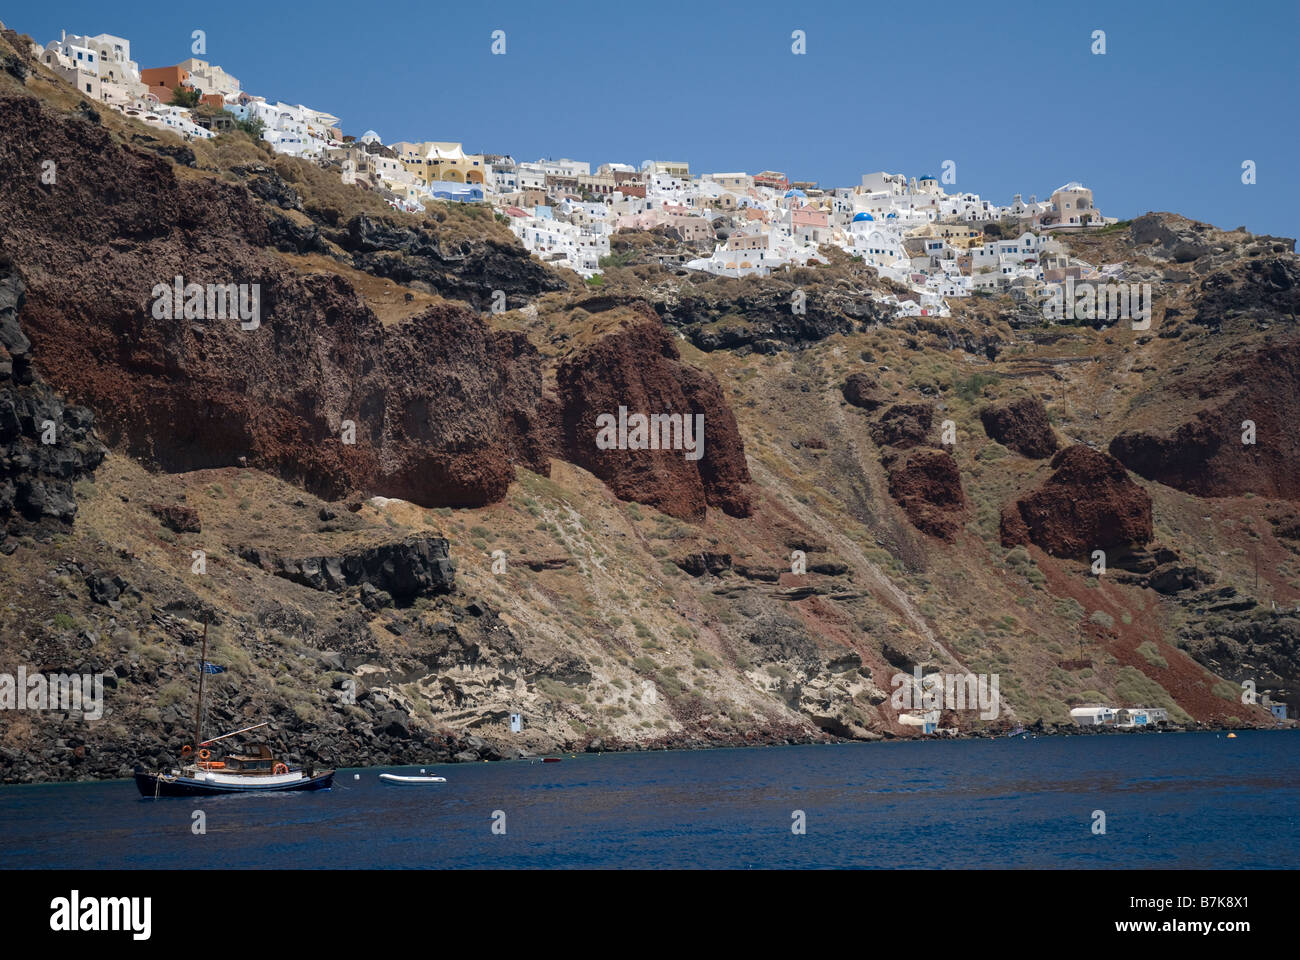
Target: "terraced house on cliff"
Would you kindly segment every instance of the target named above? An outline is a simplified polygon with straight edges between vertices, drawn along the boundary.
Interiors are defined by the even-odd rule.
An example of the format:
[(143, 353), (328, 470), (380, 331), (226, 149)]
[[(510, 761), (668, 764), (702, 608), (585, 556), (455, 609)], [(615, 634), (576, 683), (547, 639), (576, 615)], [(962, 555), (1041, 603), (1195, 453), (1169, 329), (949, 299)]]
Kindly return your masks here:
[(430, 184), (440, 181), (472, 184), (482, 187), (487, 183), (487, 165), (482, 155), (465, 153), (461, 143), (432, 141), (427, 142), (396, 142), (390, 145), (408, 170)]
[(324, 111), (277, 101), (272, 103), (263, 98), (241, 93), (237, 102), (226, 104), (225, 108), (242, 120), (259, 120), (265, 125), (262, 136), (277, 152), (319, 160), (326, 148), (342, 142), (339, 118)]
[(92, 99), (119, 105), (145, 96), (147, 89), (141, 79), (139, 65), (130, 59), (130, 40), (113, 35), (70, 35), (63, 31), (60, 40), (52, 41), (43, 48), (36, 48), (35, 53), (42, 63)]

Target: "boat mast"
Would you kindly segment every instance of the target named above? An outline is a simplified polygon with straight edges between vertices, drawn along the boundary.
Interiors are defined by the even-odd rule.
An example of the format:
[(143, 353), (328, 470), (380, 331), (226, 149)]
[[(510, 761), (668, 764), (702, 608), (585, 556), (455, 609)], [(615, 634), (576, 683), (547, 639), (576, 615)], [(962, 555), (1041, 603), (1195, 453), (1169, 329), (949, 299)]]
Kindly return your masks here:
[(204, 677), (206, 661), (206, 650), (208, 621), (205, 616), (200, 662), (198, 694), (198, 701), (196, 706), (195, 723), (194, 748), (197, 752), (200, 741), (200, 734), (203, 698)]
[(269, 720), (261, 723), (205, 740), (195, 746), (206, 746), (235, 735), (243, 733), (269, 725)]

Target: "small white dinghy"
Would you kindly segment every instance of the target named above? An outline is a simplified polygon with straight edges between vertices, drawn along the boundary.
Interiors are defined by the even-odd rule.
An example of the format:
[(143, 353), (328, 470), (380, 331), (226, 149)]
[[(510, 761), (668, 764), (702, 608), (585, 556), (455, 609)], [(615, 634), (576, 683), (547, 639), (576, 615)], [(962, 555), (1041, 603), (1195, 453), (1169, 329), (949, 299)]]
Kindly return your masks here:
[(438, 783), (446, 782), (446, 778), (437, 776), (427, 775), (423, 768), (420, 776), (405, 776), (385, 773), (378, 776), (384, 782), (403, 784), (415, 784)]

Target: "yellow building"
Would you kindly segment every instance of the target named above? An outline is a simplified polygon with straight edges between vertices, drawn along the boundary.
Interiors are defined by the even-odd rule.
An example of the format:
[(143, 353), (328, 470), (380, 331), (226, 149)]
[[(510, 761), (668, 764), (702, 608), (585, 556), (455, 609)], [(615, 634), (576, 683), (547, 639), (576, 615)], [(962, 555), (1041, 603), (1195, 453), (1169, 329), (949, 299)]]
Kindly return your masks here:
[(680, 179), (690, 179), (689, 166), (688, 162), (672, 161), (651, 161), (648, 173), (662, 175)]
[(391, 145), (408, 171), (429, 183), (444, 181), (484, 185), (486, 175), (486, 164), (482, 155), (465, 154), (461, 143), (449, 142), (423, 142), (419, 143), (397, 142)]
[(907, 236), (913, 238), (939, 238), (945, 240), (951, 247), (963, 249), (982, 245), (984, 241), (982, 230), (963, 223), (927, 223), (907, 231)]

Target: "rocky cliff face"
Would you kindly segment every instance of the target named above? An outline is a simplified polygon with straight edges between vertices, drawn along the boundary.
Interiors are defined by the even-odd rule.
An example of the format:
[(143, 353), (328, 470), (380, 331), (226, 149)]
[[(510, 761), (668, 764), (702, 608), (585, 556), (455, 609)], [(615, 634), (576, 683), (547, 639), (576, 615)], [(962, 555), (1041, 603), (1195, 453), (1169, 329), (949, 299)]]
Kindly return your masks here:
[(922, 532), (952, 543), (961, 527), (966, 502), (957, 463), (950, 454), (942, 450), (917, 449), (907, 453), (886, 458), (885, 463), (888, 472), (890, 493), (898, 502), (914, 525)]
[[(611, 334), (562, 363), (556, 372), (560, 399), (562, 441), (566, 459), (585, 467), (607, 482), (621, 498), (652, 505), (671, 516), (699, 520), (709, 505), (735, 516), (748, 516), (751, 504), (744, 487), (750, 479), (736, 422), (715, 379), (681, 362), (670, 335), (649, 316), (623, 332)], [(691, 452), (680, 445), (675, 449), (601, 449), (597, 444), (597, 421), (602, 415), (617, 419), (621, 405), (630, 414), (683, 416), (703, 425), (703, 437), (692, 436), (698, 448)], [(656, 446), (678, 437), (670, 430), (667, 439), (660, 428)]]
[(1024, 456), (1035, 459), (1042, 459), (1053, 455), (1058, 447), (1046, 409), (1041, 400), (1035, 397), (1026, 397), (1001, 405), (992, 405), (980, 411), (981, 420), (987, 434), (994, 440)]
[(1038, 490), (1008, 505), (1002, 515), (1001, 534), (1004, 547), (1033, 543), (1054, 556), (1084, 558), (1096, 550), (1110, 550), (1145, 544), (1152, 539), (1152, 498), (1129, 478), (1122, 464), (1111, 456), (1080, 444), (1065, 448), (1050, 461), (1053, 472)]
[(1129, 230), (1137, 252), (1158, 264), (1184, 267), (1194, 279), (1192, 322), (1214, 329), (1256, 322), (1272, 323), (1287, 317), (1292, 324), (1300, 306), (1300, 267), (1294, 256), (1294, 240), (1249, 234), (1243, 230), (1219, 231), (1206, 224), (1167, 214), (1149, 214), (1134, 221)]
[(667, 325), (680, 329), (695, 346), (706, 351), (725, 349), (765, 353), (794, 348), (825, 339), (835, 333), (843, 333), (881, 322), (887, 314), (871, 300), (857, 296), (847, 283), (843, 287), (829, 282), (823, 283), (814, 269), (803, 269), (790, 278), (736, 279), (714, 278), (704, 286), (680, 287), (666, 285), (655, 297), (655, 308)]
[(301, 558), (277, 558), (272, 565), (276, 575), (314, 589), (342, 592), (351, 587), (362, 587), (362, 599), (368, 605), (385, 604), (380, 592), (390, 599), (406, 606), (415, 598), (451, 593), (454, 586), (454, 570), (448, 556), (449, 542), (444, 538), (423, 537), (347, 552), (338, 555)]
[(449, 244), (428, 229), (396, 226), (377, 222), (365, 214), (359, 214), (340, 229), (326, 232), (327, 236), (352, 255), (352, 263), (358, 269), (414, 287), (428, 289), (446, 297), (465, 301), (477, 310), (484, 311), (492, 308), (494, 292), (504, 293), (503, 306), (518, 307), (540, 293), (565, 289), (566, 284), (530, 257), (522, 247), (494, 241), (461, 241), (449, 250)]
[(872, 436), (878, 445), (907, 449), (925, 444), (929, 438), (934, 418), (933, 405), (925, 403), (896, 403), (881, 411), (872, 428)]
[(1192, 623), (1180, 637), (1179, 644), (1194, 657), (1240, 688), (1241, 681), (1251, 681), (1259, 698), (1267, 696), (1279, 703), (1293, 702), (1300, 682), (1300, 620), (1294, 612), (1270, 611), (1269, 615), (1246, 622), (1208, 624), (1203, 621)]
[(1300, 340), (1287, 339), (1265, 349), (1226, 358), (1212, 369), (1180, 378), (1166, 388), (1166, 393), (1186, 398), (1200, 407), (1193, 416), (1166, 431), (1146, 429), (1126, 430), (1110, 441), (1110, 453), (1139, 475), (1203, 497), (1221, 497), (1253, 493), (1260, 496), (1293, 499), (1300, 497), (1300, 475), (1294, 467), (1300, 460), (1300, 439), (1293, 425), (1300, 421)]
[[(245, 189), (209, 180), (177, 178), (168, 162), (118, 145), (104, 129), (76, 119), (47, 118), (34, 100), (0, 100), (0, 163), (4, 163), (0, 240), (32, 277), (23, 322), (50, 383), (97, 409), (108, 441), (171, 472), (247, 464), (292, 480), (331, 500), (355, 489), (430, 506), (475, 507), (502, 499), (517, 463), (545, 473), (547, 457), (569, 453), (585, 464), (593, 462), (586, 445), (573, 442), (555, 450), (554, 408), (542, 402), (542, 357), (523, 335), (490, 328), (479, 315), (452, 304), (434, 306), (401, 324), (383, 326), (346, 281), (331, 274), (299, 275), (266, 249), (272, 239), (261, 211)], [(665, 355), (661, 329), (596, 347), (565, 367), (562, 383), (605, 382), (605, 406), (645, 401), (673, 409), (709, 410), (708, 456), (677, 471), (692, 474), (694, 491), (677, 493), (687, 514), (698, 518), (706, 501), (735, 512), (745, 509), (743, 448), (715, 381)], [(237, 284), (257, 291), (260, 314), (256, 327), (238, 317), (158, 316), (157, 300), (181, 301), (170, 292), (177, 275), (187, 284)], [(389, 275), (365, 258), (395, 251), (423, 263), (438, 254), (437, 244), (427, 232), (383, 225), (360, 216), (348, 224), (346, 240), (372, 273)], [(641, 488), (635, 456), (620, 451), (600, 459), (600, 472), (626, 494)], [(41, 188), (33, 156), (55, 157), (61, 172), (57, 193)], [(575, 417), (584, 400), (570, 388), (565, 417)], [(513, 291), (538, 287), (512, 282), (504, 269), (493, 278)], [(542, 268), (524, 259), (529, 278)], [(631, 375), (608, 382), (618, 368)], [(476, 270), (494, 270), (487, 259)]]
[(841, 389), (842, 394), (847, 402), (856, 407), (870, 411), (877, 409), (884, 401), (879, 391), (879, 384), (875, 376), (862, 372), (857, 372), (850, 375), (845, 381)]
[(9, 535), (48, 530), (71, 524), (77, 512), (74, 484), (92, 475), (107, 453), (93, 433), (93, 416), (87, 408), (67, 404), (35, 375), (30, 365), (30, 345), (18, 321), (24, 298), (24, 287), (12, 264), (0, 257), (0, 554), (11, 554), (16, 545)]

